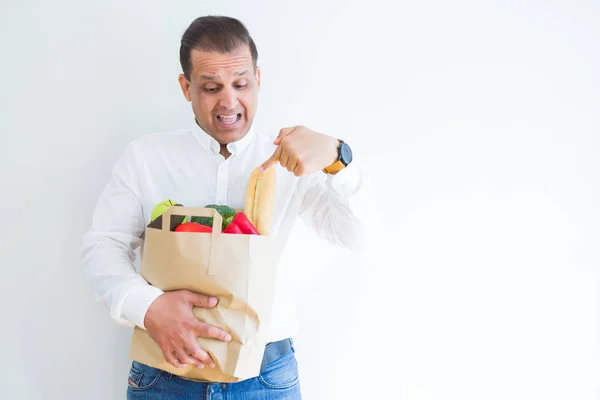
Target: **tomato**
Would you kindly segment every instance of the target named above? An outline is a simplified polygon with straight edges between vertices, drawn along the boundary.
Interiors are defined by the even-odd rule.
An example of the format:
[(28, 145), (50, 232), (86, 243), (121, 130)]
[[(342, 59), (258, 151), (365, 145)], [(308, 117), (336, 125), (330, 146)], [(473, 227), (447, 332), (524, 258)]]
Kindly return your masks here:
[(175, 229), (176, 232), (212, 232), (212, 228), (195, 222), (187, 222), (177, 226)]

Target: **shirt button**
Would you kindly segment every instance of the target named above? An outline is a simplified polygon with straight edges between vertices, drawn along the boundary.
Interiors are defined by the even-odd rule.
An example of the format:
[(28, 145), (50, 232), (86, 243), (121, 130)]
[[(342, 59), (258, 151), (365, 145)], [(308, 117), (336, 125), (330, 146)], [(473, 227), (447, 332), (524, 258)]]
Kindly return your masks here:
[(227, 384), (225, 383), (224, 383), (221, 385), (222, 389), (226, 389), (227, 388)]

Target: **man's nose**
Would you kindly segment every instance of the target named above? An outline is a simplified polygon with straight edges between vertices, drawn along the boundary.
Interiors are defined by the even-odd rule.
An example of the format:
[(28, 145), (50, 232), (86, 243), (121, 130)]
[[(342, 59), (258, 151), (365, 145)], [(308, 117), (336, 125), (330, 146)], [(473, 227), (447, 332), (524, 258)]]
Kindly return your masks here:
[(238, 103), (237, 97), (235, 92), (234, 92), (232, 88), (228, 88), (221, 91), (221, 96), (219, 102), (219, 106), (220, 106), (228, 110), (234, 110), (236, 107)]

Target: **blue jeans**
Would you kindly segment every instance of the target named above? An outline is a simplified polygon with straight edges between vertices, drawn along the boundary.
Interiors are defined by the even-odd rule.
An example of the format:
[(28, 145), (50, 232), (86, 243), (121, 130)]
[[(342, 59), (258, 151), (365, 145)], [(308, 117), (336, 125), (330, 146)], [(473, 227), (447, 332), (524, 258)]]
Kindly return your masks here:
[(132, 400), (142, 399), (149, 400), (185, 400), (189, 399), (202, 400), (300, 400), (301, 396), (297, 362), (294, 348), (266, 366), (259, 376), (238, 382), (232, 383), (208, 383), (186, 380), (168, 372), (133, 361), (130, 369), (127, 399)]

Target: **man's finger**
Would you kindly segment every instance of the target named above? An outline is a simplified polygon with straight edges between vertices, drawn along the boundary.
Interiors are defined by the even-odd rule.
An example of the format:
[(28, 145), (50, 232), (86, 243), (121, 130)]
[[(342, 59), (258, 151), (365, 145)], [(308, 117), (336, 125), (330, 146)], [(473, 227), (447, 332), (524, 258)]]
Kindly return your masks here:
[(290, 153), (286, 158), (285, 163), (283, 163), (283, 156), (281, 157), (282, 161), (282, 165), (283, 167), (288, 169), (288, 171), (293, 172), (293, 169), (298, 163), (299, 162), (297, 154), (294, 153)]
[(274, 141), (273, 143), (276, 145), (279, 145), (283, 137), (288, 135), (294, 131), (297, 127), (288, 127), (290, 128), (285, 128), (281, 129), (277, 137)]
[(288, 153), (283, 151), (280, 157), (280, 163), (282, 167), (287, 168), (288, 168), (288, 164), (290, 163), (290, 157)]
[(187, 298), (188, 303), (200, 307), (207, 308), (211, 308), (216, 306), (218, 302), (218, 299), (214, 297), (199, 293), (194, 293), (196, 292), (189, 291)]
[(188, 353), (196, 359), (202, 364), (208, 365), (209, 367), (214, 368), (215, 366), (214, 362), (210, 356), (205, 350), (201, 348), (195, 336), (191, 332), (188, 338), (188, 342), (186, 343), (185, 347)]
[(200, 321), (196, 319), (194, 323), (194, 335), (208, 338), (212, 338), (227, 342), (231, 341), (232, 339), (230, 334), (224, 330), (213, 325), (208, 324)]
[(289, 160), (286, 165), (289, 172), (290, 172), (294, 173), (296, 169), (298, 166), (298, 160), (299, 159), (290, 157)]
[(285, 128), (281, 129), (279, 133), (277, 138), (280, 138), (289, 134), (297, 128), (295, 127), (287, 127), (289, 128)]
[(168, 350), (163, 352), (164, 355), (167, 362), (177, 368), (181, 368), (185, 367), (185, 365), (181, 363), (177, 357), (176, 356), (175, 351), (171, 350)]
[(280, 145), (273, 155), (259, 167), (260, 172), (261, 171), (265, 171), (272, 166), (278, 162), (281, 154), (282, 149)]
[(299, 162), (296, 166), (294, 170), (291, 172), (293, 172), (295, 176), (299, 177), (305, 174), (305, 169), (304, 164), (303, 164)]
[(179, 347), (178, 347), (175, 353), (178, 360), (186, 366), (192, 365), (201, 368), (202, 361), (193, 357), (189, 355), (187, 349), (183, 346)]

